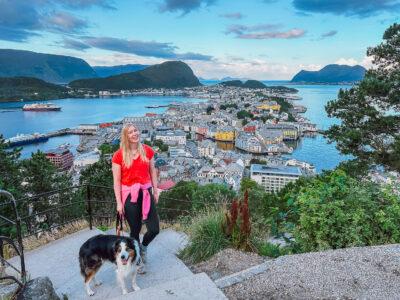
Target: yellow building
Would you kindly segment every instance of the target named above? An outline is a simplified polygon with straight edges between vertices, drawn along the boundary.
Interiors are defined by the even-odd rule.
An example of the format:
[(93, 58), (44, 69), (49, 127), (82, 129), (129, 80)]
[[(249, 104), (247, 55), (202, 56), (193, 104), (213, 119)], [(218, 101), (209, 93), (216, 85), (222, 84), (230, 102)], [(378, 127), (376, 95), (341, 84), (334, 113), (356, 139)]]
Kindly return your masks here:
[(262, 110), (272, 111), (271, 110), (274, 112), (279, 112), (281, 107), (276, 101), (268, 101), (259, 106), (257, 106), (257, 109)]
[(236, 134), (236, 130), (235, 132), (234, 128), (227, 127), (225, 128), (217, 129), (216, 133), (215, 134), (215, 140), (229, 142), (234, 142), (235, 140)]

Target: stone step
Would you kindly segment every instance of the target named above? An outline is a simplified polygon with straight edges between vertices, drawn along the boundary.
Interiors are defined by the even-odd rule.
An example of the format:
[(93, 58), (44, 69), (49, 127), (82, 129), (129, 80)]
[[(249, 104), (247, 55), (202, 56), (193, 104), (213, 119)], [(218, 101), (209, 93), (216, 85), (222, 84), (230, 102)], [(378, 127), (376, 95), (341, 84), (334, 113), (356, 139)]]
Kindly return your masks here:
[[(96, 294), (91, 297), (86, 296), (82, 277), (80, 274), (78, 256), (80, 246), (89, 238), (102, 232), (96, 229), (91, 230), (85, 229), (36, 249), (25, 254), (26, 266), (31, 278), (35, 278), (41, 276), (48, 276), (52, 282), (56, 291), (60, 296), (65, 295), (70, 299), (107, 299), (120, 296), (121, 292), (116, 280), (115, 265), (106, 262), (99, 271), (96, 278), (104, 283), (100, 287), (92, 287)], [(185, 277), (193, 275), (191, 271), (175, 255), (186, 243), (186, 235), (170, 230), (163, 230), (148, 247), (148, 255), (147, 274), (137, 276), (137, 284), (143, 289), (159, 284)], [(16, 257), (9, 261), (16, 266), (19, 266), (19, 259)], [(116, 231), (110, 231), (113, 235)]]
[(167, 300), (171, 299), (178, 300), (201, 300), (212, 299), (218, 300), (227, 299), (225, 295), (219, 290), (213, 281), (204, 273), (200, 273), (198, 274), (194, 274), (174, 280), (152, 286), (142, 290), (119, 296), (111, 299), (116, 300)]

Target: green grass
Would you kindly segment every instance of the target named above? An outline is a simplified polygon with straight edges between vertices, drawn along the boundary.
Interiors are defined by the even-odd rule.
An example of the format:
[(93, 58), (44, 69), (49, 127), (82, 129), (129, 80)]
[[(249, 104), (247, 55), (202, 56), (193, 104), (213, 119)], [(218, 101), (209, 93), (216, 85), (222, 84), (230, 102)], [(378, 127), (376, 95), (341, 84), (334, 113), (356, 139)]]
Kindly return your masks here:
[(108, 226), (102, 225), (100, 225), (96, 227), (98, 229), (104, 232), (110, 229)]
[(205, 260), (212, 256), (223, 249), (229, 246), (229, 242), (222, 229), (222, 225), (225, 219), (225, 215), (223, 210), (214, 211), (208, 210), (197, 215), (188, 226), (188, 231), (190, 239), (189, 245), (181, 251), (179, 255), (182, 259), (195, 263)]

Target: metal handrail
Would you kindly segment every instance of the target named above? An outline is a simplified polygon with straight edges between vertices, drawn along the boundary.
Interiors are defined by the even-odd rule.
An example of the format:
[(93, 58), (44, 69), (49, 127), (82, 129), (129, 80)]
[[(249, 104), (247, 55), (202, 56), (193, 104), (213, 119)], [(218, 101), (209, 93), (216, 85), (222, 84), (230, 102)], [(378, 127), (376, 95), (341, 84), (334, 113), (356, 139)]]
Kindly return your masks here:
[[(17, 243), (14, 243), (13, 239), (0, 236), (0, 250), (2, 250), (2, 246), (3, 240), (6, 241), (14, 247), (16, 253), (20, 256), (21, 262), (21, 271), (16, 270), (21, 274), (21, 282), (16, 278), (11, 276), (1, 277), (0, 280), (7, 279), (11, 279), (17, 282), (22, 287), (26, 282), (26, 272), (24, 254), (23, 239), (22, 241), (23, 234), (21, 227), (22, 221), (26, 222), (28, 220), (47, 213), (80, 203), (81, 204), (86, 204), (86, 213), (84, 213), (77, 218), (76, 215), (68, 217), (67, 221), (52, 225), (46, 229), (42, 229), (39, 231), (31, 231), (25, 236), (28, 236), (67, 224), (82, 218), (83, 217), (88, 218), (90, 230), (93, 228), (93, 218), (106, 219), (111, 219), (115, 217), (114, 213), (107, 215), (109, 213), (105, 211), (103, 215), (101, 211), (96, 213), (93, 206), (97, 203), (106, 203), (115, 204), (115, 200), (109, 201), (92, 199), (93, 197), (93, 188), (98, 189), (105, 189), (113, 192), (113, 187), (107, 186), (88, 184), (83, 184), (81, 185), (73, 186), (55, 190), (23, 198), (16, 200), (11, 193), (0, 189), (0, 196), (8, 197), (7, 202), (2, 203), (0, 207), (4, 207), (7, 205), (11, 205), (15, 216), (15, 220), (12, 220), (8, 215), (7, 217), (0, 215), (0, 220), (3, 221), (2, 225), (8, 224), (16, 228), (16, 235)], [(71, 190), (72, 189), (81, 189), (83, 199), (79, 201), (68, 201), (68, 203), (60, 203), (55, 205), (42, 211), (35, 211), (32, 215), (20, 217), (18, 210), (17, 204), (41, 201), (40, 198), (44, 198)], [(164, 207), (158, 207), (157, 209), (161, 211), (172, 211), (190, 213), (190, 211), (183, 209)], [(181, 202), (191, 202), (183, 199), (174, 199)], [(0, 256), (2, 259), (2, 251)], [(171, 199), (173, 198), (167, 197), (165, 197)], [(10, 264), (6, 261), (9, 266)], [(15, 269), (12, 265), (11, 267)]]
[[(12, 204), (15, 216), (15, 223), (11, 222), (12, 225), (16, 224), (17, 233), (17, 237), (19, 249), (19, 253), (21, 264), (21, 272), (20, 272), (23, 286), (26, 282), (26, 271), (25, 266), (24, 251), (22, 239), (21, 225), (21, 221), (20, 217), (18, 213), (16, 202), (14, 196), (10, 193), (6, 191), (0, 189), (0, 196), (2, 195), (10, 199), (10, 200)], [(13, 245), (16, 250), (17, 248), (13, 241), (9, 241), (11, 245)], [(19, 279), (15, 278), (14, 278), (17, 283)], [(3, 255), (3, 252), (1, 248), (1, 255)]]

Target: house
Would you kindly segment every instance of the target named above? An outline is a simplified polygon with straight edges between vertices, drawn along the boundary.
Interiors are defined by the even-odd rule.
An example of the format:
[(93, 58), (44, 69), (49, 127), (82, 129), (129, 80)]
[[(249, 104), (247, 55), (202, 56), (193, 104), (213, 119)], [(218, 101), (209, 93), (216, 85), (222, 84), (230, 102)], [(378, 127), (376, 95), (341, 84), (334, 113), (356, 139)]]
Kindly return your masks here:
[(225, 126), (216, 130), (215, 136), (215, 140), (228, 142), (232, 142), (235, 140), (236, 134), (235, 128), (230, 126)]
[(198, 150), (199, 156), (204, 157), (212, 157), (215, 155), (216, 151), (216, 144), (211, 141), (206, 139), (201, 142), (199, 142), (198, 147), (197, 146)]
[(180, 130), (173, 131), (169, 130), (165, 131), (157, 131), (155, 134), (155, 139), (163, 141), (165, 144), (170, 145), (185, 145), (186, 143), (186, 133)]

